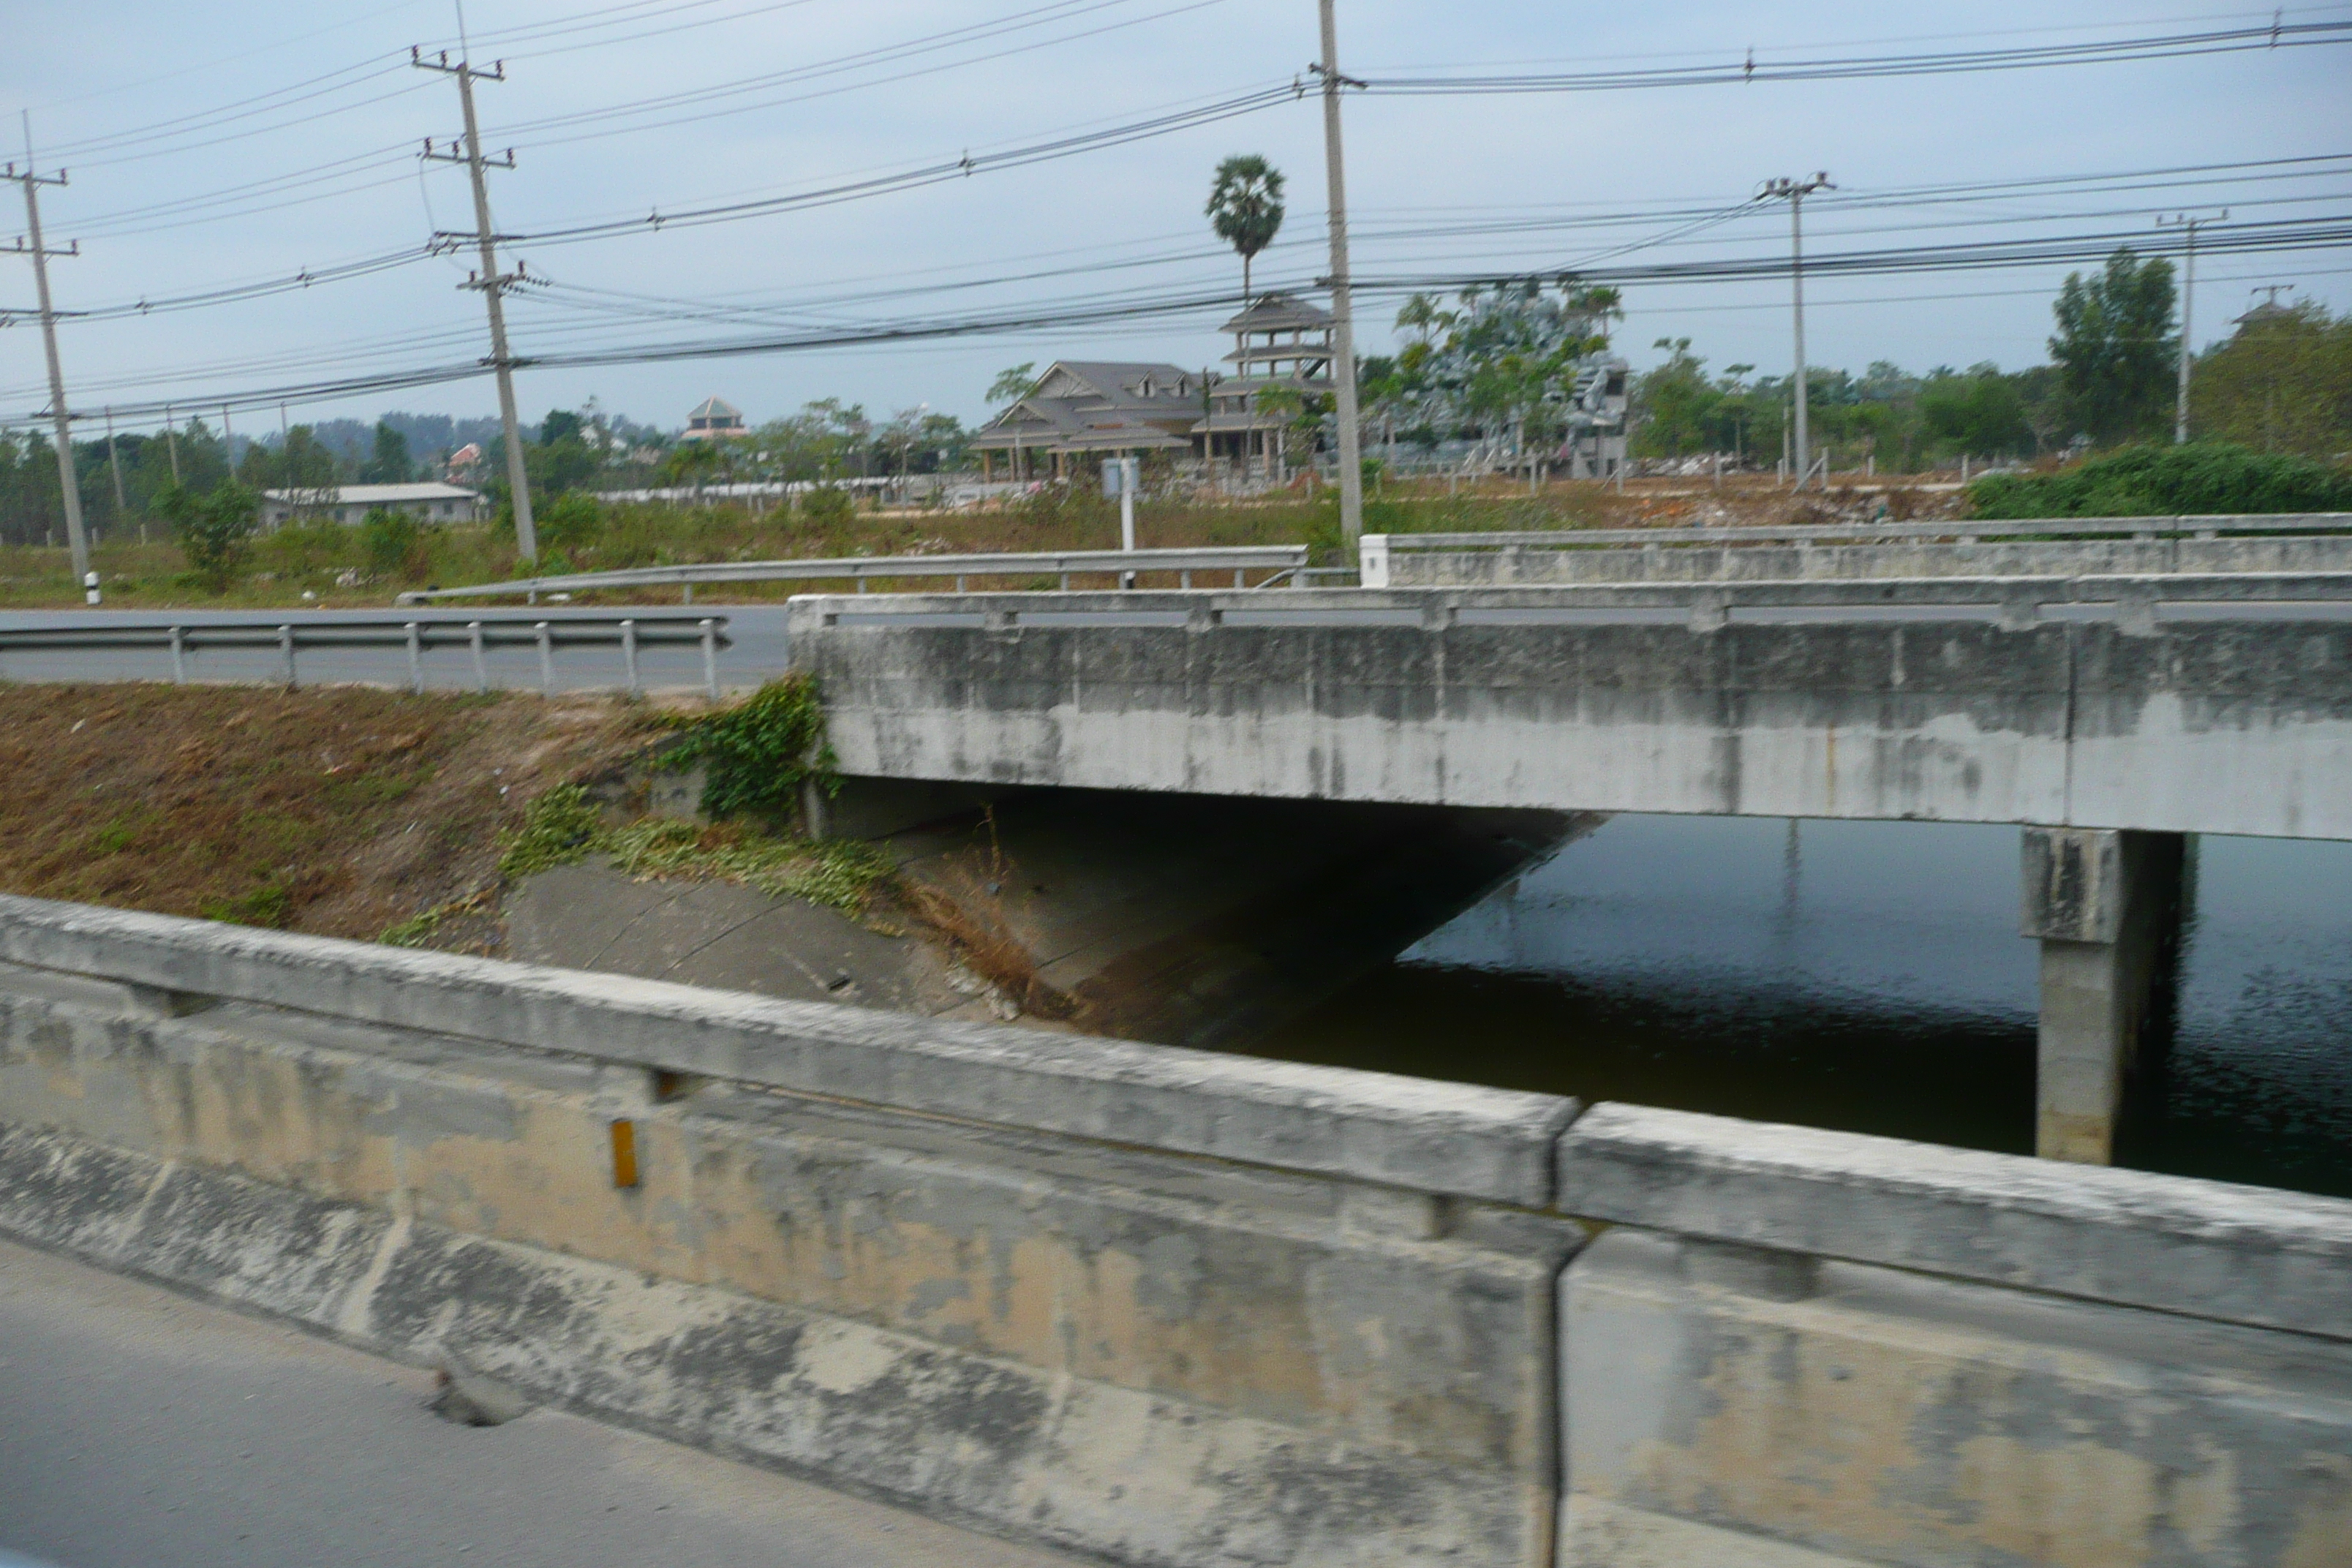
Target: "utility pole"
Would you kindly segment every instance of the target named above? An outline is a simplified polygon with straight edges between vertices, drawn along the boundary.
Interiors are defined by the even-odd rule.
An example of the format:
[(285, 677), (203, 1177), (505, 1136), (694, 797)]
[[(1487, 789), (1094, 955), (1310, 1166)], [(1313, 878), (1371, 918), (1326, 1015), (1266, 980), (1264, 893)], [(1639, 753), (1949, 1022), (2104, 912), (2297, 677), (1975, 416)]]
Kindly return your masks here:
[(1801, 213), (1802, 197), (1814, 192), (1836, 188), (1822, 171), (1802, 183), (1787, 177), (1768, 181), (1759, 191), (1758, 199), (1786, 198), (1790, 205), (1792, 243), (1792, 295), (1794, 331), (1794, 441), (1792, 458), (1796, 489), (1803, 489), (1810, 476), (1809, 403), (1802, 309)]
[[(2191, 371), (2192, 342), (2190, 329), (2194, 280), (2195, 243), (2197, 229), (2204, 223), (2217, 220), (2213, 217), (2183, 214), (2158, 216), (2158, 225), (2182, 227), (2186, 234), (2178, 370), (2175, 444), (2186, 444), (2189, 438), (2189, 404)], [(2229, 215), (2226, 207), (2218, 214), (2219, 220), (2226, 220)]]
[(32, 257), (36, 278), (38, 310), (43, 331), (58, 462), (74, 574), (84, 589), (87, 604), (100, 603), (100, 592), (91, 565), (70, 435), (70, 416), (66, 401), (55, 329), (56, 317), (45, 262), (49, 256), (79, 256), (78, 241), (57, 252), (45, 247), (37, 205), (37, 188), (43, 184), (65, 186), (68, 178), (62, 168), (55, 176), (39, 177), (33, 167), (28, 117), (26, 123), (26, 167), (20, 173), (13, 163), (6, 165), (5, 176), (22, 184), (26, 206), (29, 243), (21, 237), (13, 248)]
[(480, 260), (479, 271), (463, 287), (479, 289), (486, 300), (507, 459), (508, 477), (514, 508), (519, 553), (523, 563), (536, 560), (535, 529), (513, 389), (512, 367), (503, 316), (502, 295), (525, 278), (520, 264), (513, 274), (502, 275), (498, 270), (493, 226), (484, 175), (485, 167), (515, 168), (513, 151), (509, 148), (499, 161), (484, 159), (471, 85), (476, 79), (505, 81), (502, 60), (486, 71), (470, 67), (461, 30), (461, 58), (452, 65), (444, 50), (436, 59), (426, 59), (413, 47), (412, 64), (457, 78), (464, 121), (463, 146), (437, 153), (428, 138), (423, 154), (428, 160), (467, 163), (470, 174)]
[(118, 522), (127, 515), (127, 506), (110, 405), (105, 410), (108, 450)]
[(1335, 383), (1341, 534), (1345, 550), (1354, 551), (1362, 532), (1362, 484), (1345, 198), (1339, 95), (1345, 87), (1365, 85), (1339, 74), (1337, 55), (1334, 0), (1319, 0), (1322, 58), (1312, 69), (1321, 78), (1323, 86), (1333, 324), (1333, 378)]
[(173, 485), (181, 483), (181, 473), (176, 444), (176, 432), (174, 417), (171, 407), (167, 404), (165, 430)]

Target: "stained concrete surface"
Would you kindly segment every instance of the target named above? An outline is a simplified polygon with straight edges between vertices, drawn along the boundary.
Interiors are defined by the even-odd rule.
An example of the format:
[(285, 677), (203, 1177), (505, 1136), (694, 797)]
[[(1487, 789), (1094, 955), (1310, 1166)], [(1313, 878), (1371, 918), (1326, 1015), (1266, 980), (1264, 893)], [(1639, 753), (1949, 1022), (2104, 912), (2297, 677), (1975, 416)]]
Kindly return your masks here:
[(543, 1409), (496, 1428), (458, 1427), (427, 1412), (432, 1375), (46, 1254), (0, 1242), (0, 1563), (13, 1551), (63, 1568), (401, 1568), (427, 1563), (557, 1568), (642, 1563), (679, 1568), (867, 1568), (952, 1563), (960, 1568), (1068, 1568), (1079, 1560), (1008, 1543), (648, 1437)]
[(620, 973), (800, 1000), (843, 1003), (937, 1016), (987, 1016), (976, 1001), (979, 987), (929, 942), (914, 935), (887, 935), (825, 907), (723, 881), (638, 881), (602, 863), (561, 867), (531, 878), (508, 897), (509, 955), (519, 961)]

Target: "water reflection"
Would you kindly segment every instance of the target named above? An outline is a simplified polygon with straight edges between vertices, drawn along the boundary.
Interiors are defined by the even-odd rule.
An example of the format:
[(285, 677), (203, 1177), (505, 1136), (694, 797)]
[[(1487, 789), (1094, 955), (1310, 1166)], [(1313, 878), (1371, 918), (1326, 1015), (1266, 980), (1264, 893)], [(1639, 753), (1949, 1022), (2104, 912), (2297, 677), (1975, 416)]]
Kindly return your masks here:
[[(2001, 826), (1621, 816), (1501, 889), (1352, 989), (1255, 1047), (1265, 1054), (2018, 1152), (2032, 1148), (2036, 946), (2018, 936), (2018, 830)], [(2200, 844), (2198, 893), (2184, 947), (2174, 1043), (2150, 1061), (2122, 1158), (2142, 1167), (2352, 1194), (2352, 845), (2209, 838)]]

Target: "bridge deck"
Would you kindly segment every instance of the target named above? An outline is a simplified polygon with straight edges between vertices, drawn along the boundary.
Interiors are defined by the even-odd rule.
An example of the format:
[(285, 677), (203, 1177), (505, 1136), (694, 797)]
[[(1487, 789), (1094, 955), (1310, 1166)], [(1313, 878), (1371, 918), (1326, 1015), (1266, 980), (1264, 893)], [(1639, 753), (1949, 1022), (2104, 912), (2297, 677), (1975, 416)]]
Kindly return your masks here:
[(800, 598), (790, 610), (793, 662), (819, 677), (844, 771), (888, 777), (1495, 806), (1970, 821), (2352, 838), (2352, 581), (2334, 574), (2233, 574), (2225, 578), (2009, 579), (1288, 593), (1162, 593)]

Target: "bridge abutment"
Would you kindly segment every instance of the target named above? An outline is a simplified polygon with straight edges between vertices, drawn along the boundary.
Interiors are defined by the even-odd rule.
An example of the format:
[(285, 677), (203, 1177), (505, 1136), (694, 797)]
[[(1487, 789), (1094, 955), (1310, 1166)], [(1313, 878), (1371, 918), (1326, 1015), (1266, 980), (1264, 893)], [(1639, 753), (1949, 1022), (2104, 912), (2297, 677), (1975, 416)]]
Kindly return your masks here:
[(2163, 832), (2030, 827), (2023, 832), (2021, 931), (2041, 942), (2037, 1080), (2036, 1152), (2044, 1158), (2111, 1164), (2124, 1091), (2161, 987), (2168, 984), (2179, 931), (2187, 835)]

